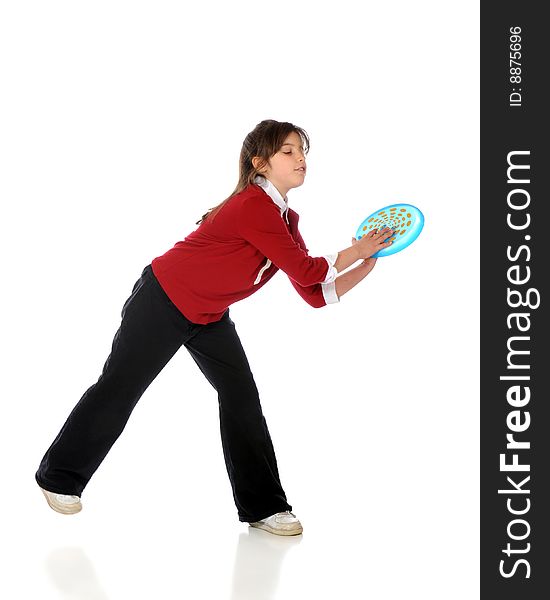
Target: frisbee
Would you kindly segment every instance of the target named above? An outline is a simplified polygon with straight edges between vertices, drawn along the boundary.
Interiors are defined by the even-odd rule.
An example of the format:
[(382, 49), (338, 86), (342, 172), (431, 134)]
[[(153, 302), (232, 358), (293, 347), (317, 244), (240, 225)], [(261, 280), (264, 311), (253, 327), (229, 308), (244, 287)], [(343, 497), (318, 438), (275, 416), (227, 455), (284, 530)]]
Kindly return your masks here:
[(381, 231), (385, 226), (394, 229), (394, 234), (389, 240), (394, 241), (392, 245), (382, 249), (371, 256), (375, 258), (391, 255), (396, 253), (404, 249), (417, 239), (423, 228), (424, 224), (424, 217), (421, 211), (415, 206), (408, 204), (392, 204), (378, 210), (370, 215), (362, 222), (358, 228), (355, 236), (357, 241), (374, 229)]

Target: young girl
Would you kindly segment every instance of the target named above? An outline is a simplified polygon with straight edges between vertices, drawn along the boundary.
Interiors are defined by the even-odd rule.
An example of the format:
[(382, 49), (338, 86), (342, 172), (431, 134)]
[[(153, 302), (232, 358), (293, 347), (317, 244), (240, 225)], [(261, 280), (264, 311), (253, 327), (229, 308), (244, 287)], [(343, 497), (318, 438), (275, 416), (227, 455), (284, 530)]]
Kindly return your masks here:
[[(247, 297), (264, 286), (281, 268), (301, 297), (316, 309), (336, 302), (370, 272), (376, 261), (370, 256), (389, 244), (390, 229), (371, 232), (342, 251), (321, 257), (311, 257), (298, 230), (298, 214), (288, 206), (287, 191), (302, 185), (306, 175), (305, 157), (310, 147), (307, 132), (291, 123), (264, 120), (245, 137), (240, 156), (240, 175), (237, 187), (229, 197), (208, 212), (197, 222), (198, 228), (144, 268), (121, 312), (121, 322), (99, 380), (84, 393), (44, 456), (35, 477), (51, 508), (65, 515), (81, 511), (81, 493), (121, 433), (140, 397), (183, 343), (218, 395), (221, 438), (224, 457), (240, 521), (279, 535), (300, 535), (303, 528), (293, 512), (280, 482), (275, 453), (250, 367), (229, 312), (229, 305)], [(363, 263), (343, 274), (337, 274), (363, 258)]]

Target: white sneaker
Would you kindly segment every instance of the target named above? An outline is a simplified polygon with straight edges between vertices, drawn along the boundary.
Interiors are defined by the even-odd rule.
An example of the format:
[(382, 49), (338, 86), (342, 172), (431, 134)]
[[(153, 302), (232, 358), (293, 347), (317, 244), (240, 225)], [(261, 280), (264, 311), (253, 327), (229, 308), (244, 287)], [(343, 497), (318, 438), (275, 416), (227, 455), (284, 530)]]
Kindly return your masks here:
[(61, 494), (48, 491), (40, 487), (50, 507), (55, 511), (62, 514), (73, 514), (82, 510), (82, 504), (79, 496)]
[(280, 512), (257, 522), (249, 523), (250, 526), (265, 530), (273, 534), (280, 535), (298, 535), (302, 533), (303, 529), (301, 524), (294, 514), (289, 511)]

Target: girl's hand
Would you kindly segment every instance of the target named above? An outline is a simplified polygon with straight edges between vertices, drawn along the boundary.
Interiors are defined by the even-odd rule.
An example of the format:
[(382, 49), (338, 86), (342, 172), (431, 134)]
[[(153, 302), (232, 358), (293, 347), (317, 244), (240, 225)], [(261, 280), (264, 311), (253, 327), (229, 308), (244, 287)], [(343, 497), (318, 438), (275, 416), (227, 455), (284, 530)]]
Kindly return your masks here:
[[(367, 273), (371, 271), (374, 267), (376, 263), (377, 259), (377, 258), (370, 257), (363, 260), (360, 266), (365, 268), (367, 271)], [(352, 237), (352, 245), (356, 245), (359, 241), (354, 237)]]
[(359, 258), (363, 259), (367, 259), (380, 250), (391, 245), (393, 242), (389, 241), (385, 242), (385, 240), (393, 235), (394, 231), (387, 226), (380, 231), (373, 229), (359, 240), (352, 238), (352, 244), (358, 247), (360, 253)]

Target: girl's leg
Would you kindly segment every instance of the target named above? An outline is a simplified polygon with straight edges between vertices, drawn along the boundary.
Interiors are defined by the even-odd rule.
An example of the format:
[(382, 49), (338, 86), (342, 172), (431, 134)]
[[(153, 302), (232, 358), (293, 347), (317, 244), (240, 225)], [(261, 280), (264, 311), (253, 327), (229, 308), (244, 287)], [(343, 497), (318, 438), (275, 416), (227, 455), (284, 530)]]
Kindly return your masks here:
[(124, 428), (134, 407), (146, 389), (183, 343), (196, 334), (199, 326), (187, 320), (165, 294), (148, 265), (134, 286), (131, 296), (126, 300), (121, 313), (122, 321), (113, 341), (112, 350), (97, 382), (88, 389), (74, 408), (57, 436), (43, 457), (35, 477), (40, 486), (51, 492), (80, 496), (88, 482)]
[(193, 339), (183, 343), (203, 373), (218, 393), (221, 438), (225, 461), (240, 521), (254, 522), (276, 513), (291, 510), (280, 482), (276, 459), (268, 429), (261, 407), (257, 388), (245, 353), (228, 310), (220, 321), (205, 325)]

